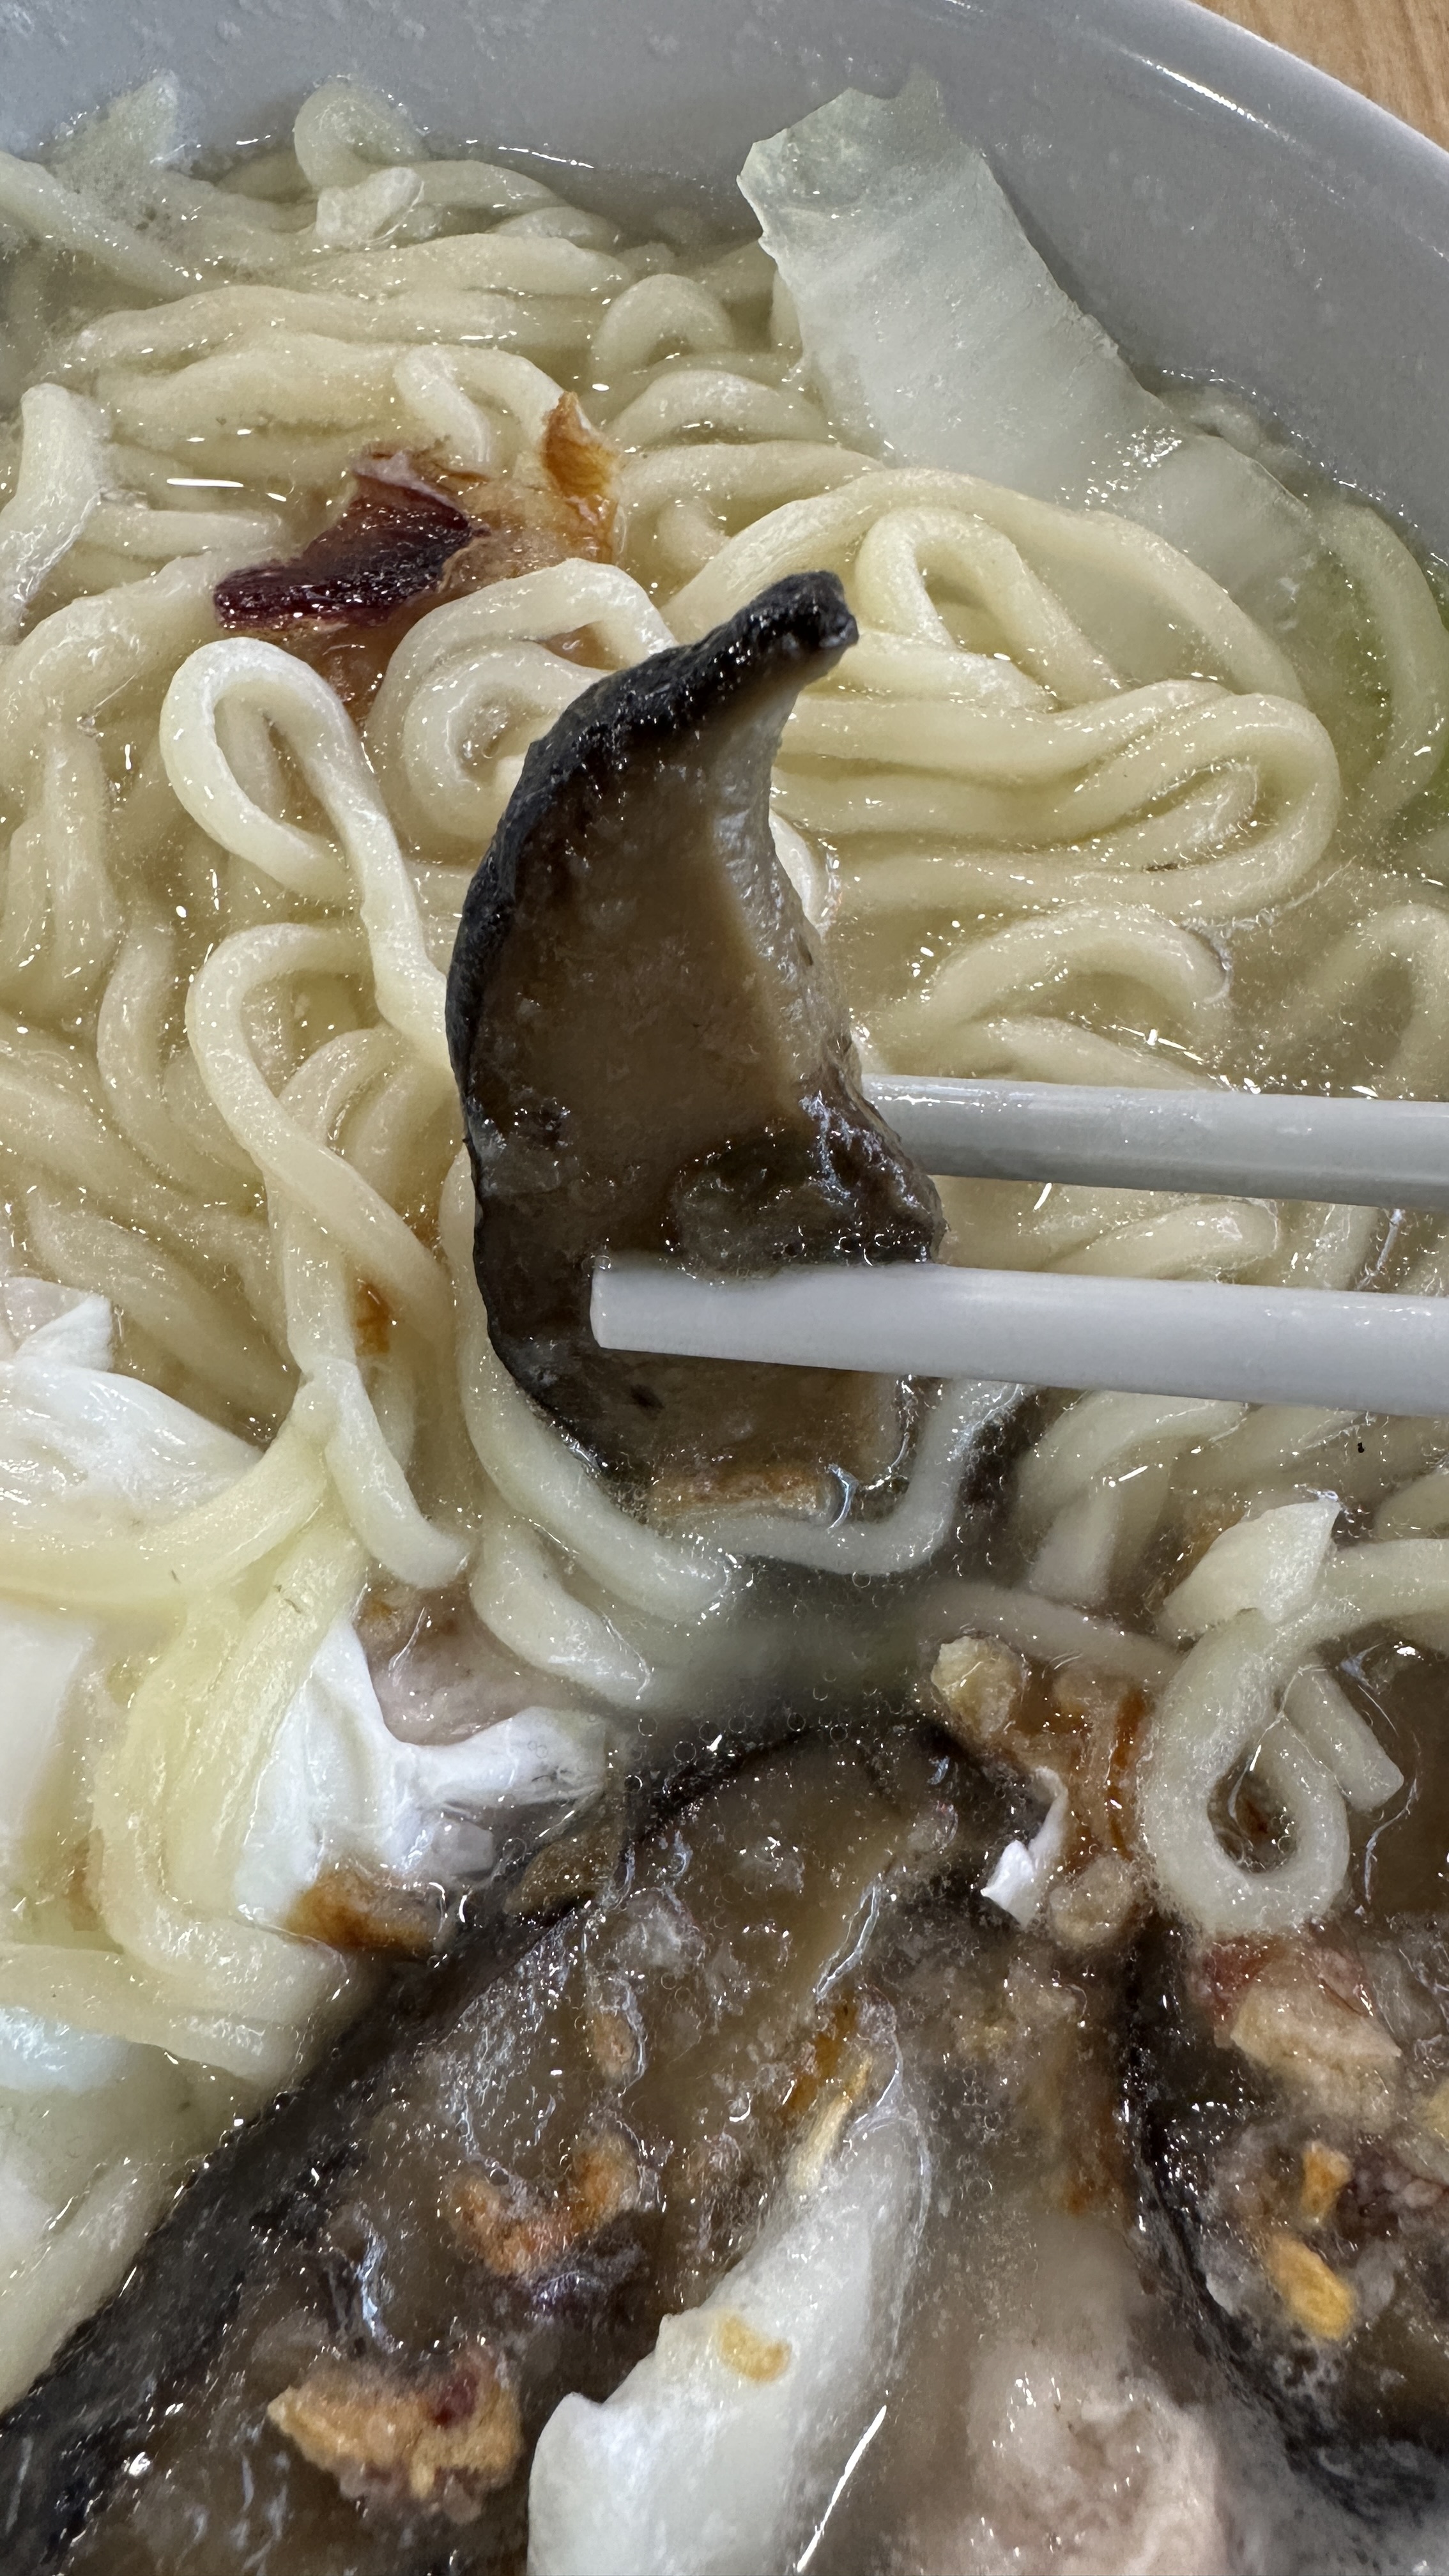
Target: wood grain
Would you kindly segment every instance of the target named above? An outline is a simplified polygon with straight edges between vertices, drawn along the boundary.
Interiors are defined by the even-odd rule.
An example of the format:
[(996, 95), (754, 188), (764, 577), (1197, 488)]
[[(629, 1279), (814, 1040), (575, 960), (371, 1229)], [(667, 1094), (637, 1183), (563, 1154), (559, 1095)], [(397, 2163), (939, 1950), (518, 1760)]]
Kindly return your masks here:
[(1449, 0), (1205, 0), (1218, 13), (1306, 58), (1449, 148)]

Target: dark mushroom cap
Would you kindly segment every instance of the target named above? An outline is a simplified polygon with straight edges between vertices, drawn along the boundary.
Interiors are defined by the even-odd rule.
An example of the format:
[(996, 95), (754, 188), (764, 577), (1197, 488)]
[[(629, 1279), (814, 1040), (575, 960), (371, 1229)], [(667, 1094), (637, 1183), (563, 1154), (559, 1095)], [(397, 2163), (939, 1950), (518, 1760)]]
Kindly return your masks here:
[[(1139, 2182), (1143, 2240), (1181, 2304), (1195, 2340), (1213, 2356), (1237, 2390), (1277, 2420), (1290, 2459), (1349, 2510), (1368, 2521), (1449, 2497), (1449, 2194), (1431, 2211), (1415, 2206), (1403, 2222), (1369, 2183), (1383, 2165), (1383, 2142), (1355, 2134), (1355, 2121), (1301, 2100), (1213, 2030), (1195, 1990), (1186, 1935), (1158, 1921), (1141, 1937), (1128, 1978), (1125, 2104)], [(1305, 2232), (1313, 2250), (1353, 2275), (1373, 2235), (1391, 2248), (1394, 2286), (1386, 2300), (1364, 2299), (1354, 2329), (1340, 2343), (1318, 2341), (1296, 2324), (1270, 2286), (1263, 2264), (1264, 2237), (1281, 2217), (1297, 2224), (1293, 2201), (1303, 2147), (1324, 2136), (1344, 2152), (1352, 2175), (1330, 2222)]]
[(593, 1264), (606, 1251), (670, 1255), (704, 1270), (767, 1271), (787, 1262), (924, 1260), (937, 1248), (943, 1224), (935, 1191), (860, 1094), (847, 1016), (771, 839), (770, 767), (798, 690), (828, 672), (857, 634), (837, 578), (822, 572), (783, 579), (699, 643), (661, 654), (591, 687), (528, 754), (520, 782), (466, 900), (448, 987), (448, 1033), (478, 1190), (475, 1263), (495, 1347), (514, 1376), (600, 1460), (637, 1474), (812, 1462), (869, 1478), (889, 1467), (901, 1436), (894, 1391), (877, 1379), (603, 1353), (591, 1339), (587, 1309)]

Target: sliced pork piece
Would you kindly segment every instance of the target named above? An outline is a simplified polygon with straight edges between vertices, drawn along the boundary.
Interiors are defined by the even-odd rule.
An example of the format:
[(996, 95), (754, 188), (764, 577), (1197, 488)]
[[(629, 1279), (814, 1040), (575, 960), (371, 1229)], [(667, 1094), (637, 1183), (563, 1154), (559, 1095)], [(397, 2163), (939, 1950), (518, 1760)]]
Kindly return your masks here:
[(245, 567), (219, 582), (213, 596), (219, 623), (227, 630), (286, 630), (313, 625), (384, 624), (402, 604), (435, 587), (449, 559), (467, 545), (475, 532), (468, 513), (443, 493), (395, 471), (357, 469), (353, 494), (338, 518), (327, 525), (295, 559)]
[(371, 702), (396, 645), (419, 618), (444, 601), (568, 558), (611, 560), (618, 453), (588, 422), (573, 394), (564, 394), (545, 421), (537, 460), (506, 475), (463, 474), (402, 454), (371, 455), (357, 463), (345, 505), (294, 558), (239, 568), (216, 586), (213, 605), (223, 630), (265, 632), (319, 668), (359, 720)]
[[(899, 2475), (908, 2534), (901, 2564), (939, 2576), (1138, 2576), (1220, 2576), (1273, 2563), (1242, 2551), (1244, 2518), (1206, 2415), (1171, 2389), (1152, 2355), (1152, 2311), (1119, 2235), (1097, 2219), (1042, 2212), (1008, 2294), (967, 2307), (954, 2344), (934, 2353), (936, 2383)], [(935, 2467), (923, 2446), (929, 2429), (937, 2447)]]
[(892, 1383), (845, 1375), (606, 1354), (587, 1323), (592, 1264), (604, 1252), (673, 1255), (708, 1271), (765, 1271), (800, 1260), (923, 1260), (943, 1231), (936, 1193), (861, 1097), (849, 1030), (796, 895), (775, 857), (769, 818), (770, 764), (795, 695), (833, 666), (857, 633), (834, 576), (810, 573), (780, 581), (698, 645), (659, 655), (590, 689), (528, 755), (522, 779), (466, 900), (448, 989), (448, 1035), (463, 1101), (477, 1192), (475, 1262), (495, 1347), (515, 1378), (603, 1463), (645, 1479), (838, 1470), (863, 1482), (881, 1477), (900, 1449), (901, 1415)]

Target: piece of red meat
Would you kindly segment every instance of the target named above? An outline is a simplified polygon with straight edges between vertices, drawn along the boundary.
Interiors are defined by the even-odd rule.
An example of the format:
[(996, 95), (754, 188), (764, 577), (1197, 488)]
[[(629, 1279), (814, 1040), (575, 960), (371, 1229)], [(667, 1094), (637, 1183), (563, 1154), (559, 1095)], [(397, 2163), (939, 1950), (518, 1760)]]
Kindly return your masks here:
[(419, 483), (390, 479), (359, 468), (355, 491), (342, 513), (293, 560), (243, 567), (215, 585), (214, 602), (219, 623), (230, 631), (308, 625), (379, 625), (402, 605), (436, 586), (447, 564), (477, 533), (469, 514), (442, 493)]

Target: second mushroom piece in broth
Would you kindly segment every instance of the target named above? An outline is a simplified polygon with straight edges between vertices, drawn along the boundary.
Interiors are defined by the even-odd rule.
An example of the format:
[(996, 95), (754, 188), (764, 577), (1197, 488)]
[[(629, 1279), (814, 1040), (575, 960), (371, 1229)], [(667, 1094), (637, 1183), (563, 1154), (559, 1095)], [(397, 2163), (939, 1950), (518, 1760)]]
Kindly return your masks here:
[[(896, 1924), (930, 1903), (975, 1815), (980, 1784), (930, 1737), (904, 1726), (851, 1744), (802, 1740), (748, 1764), (622, 1843), (596, 1896), (548, 1925), (564, 1853), (544, 1854), (518, 1892), (544, 1909), (512, 1958), (502, 1931), (399, 1978), (345, 2044), (348, 2058), (261, 2121), (182, 2194), (163, 2239), (65, 2363), (0, 2429), (6, 2576), (47, 2576), (89, 2503), (88, 2525), (64, 2558), (68, 2576), (235, 2576), (243, 2564), (257, 2576), (497, 2576), (524, 2563), (529, 2465), (537, 2437), (563, 2401), (622, 2428), (625, 2453), (668, 2474), (682, 2418), (647, 2403), (657, 2367), (610, 2413), (636, 2365), (703, 2332), (712, 2360), (700, 2396), (728, 2399), (711, 2462), (716, 2491), (765, 2404), (783, 2409), (770, 2455), (756, 2464), (750, 2532), (807, 2519), (847, 2457), (875, 2369), (885, 2367), (916, 2224), (916, 2127), (901, 2111), (895, 2014), (872, 1969)], [(816, 2275), (831, 2331), (810, 2325)], [(575, 2529), (569, 2472), (563, 2538)]]
[(924, 1260), (938, 1247), (943, 1221), (934, 1190), (862, 1097), (846, 1013), (771, 839), (770, 766), (798, 690), (829, 672), (857, 633), (835, 576), (805, 573), (779, 582), (698, 644), (661, 654), (590, 689), (529, 754), (521, 781), (467, 897), (449, 981), (449, 1035), (478, 1191), (475, 1260), (495, 1347), (515, 1378), (596, 1457), (664, 1501), (755, 1478), (775, 1500), (828, 1499), (831, 1470), (870, 1483), (893, 1466), (904, 1429), (900, 1393), (891, 1380), (602, 1351), (587, 1321), (593, 1264), (603, 1253), (666, 1254), (707, 1272), (766, 1272), (790, 1262)]

